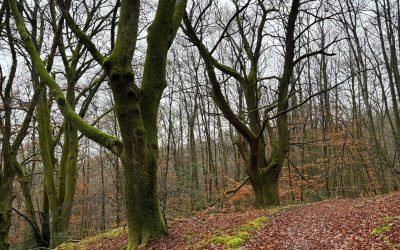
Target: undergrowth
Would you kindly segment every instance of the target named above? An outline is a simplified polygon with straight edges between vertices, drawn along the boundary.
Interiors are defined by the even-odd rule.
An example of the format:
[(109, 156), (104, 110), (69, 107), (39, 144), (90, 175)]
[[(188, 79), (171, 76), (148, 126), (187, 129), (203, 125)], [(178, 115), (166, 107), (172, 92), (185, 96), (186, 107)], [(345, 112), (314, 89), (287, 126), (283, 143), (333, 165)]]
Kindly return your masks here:
[(269, 218), (265, 216), (262, 216), (248, 222), (239, 228), (234, 231), (234, 233), (217, 236), (215, 236), (207, 240), (206, 240), (204, 245), (208, 245), (214, 243), (223, 245), (225, 248), (230, 249), (240, 249), (240, 245), (241, 247), (246, 241), (248, 239), (251, 237), (251, 233), (256, 230), (259, 230), (264, 227)]
[(83, 249), (87, 249), (87, 246), (93, 243), (100, 241), (104, 239), (112, 239), (117, 237), (127, 232), (127, 231), (124, 227), (120, 227), (120, 228), (113, 229), (99, 234), (92, 237), (89, 237), (79, 241), (80, 242), (66, 242), (62, 244), (53, 250), (64, 250)]
[(383, 218), (383, 223), (382, 223), (374, 228), (371, 233), (371, 235), (375, 236), (382, 237), (382, 238), (387, 246), (391, 249), (396, 249), (400, 248), (400, 244), (398, 243), (394, 243), (390, 241), (388, 236), (385, 235), (385, 233), (389, 233), (393, 226), (396, 221), (400, 220), (400, 216), (390, 216), (388, 215)]

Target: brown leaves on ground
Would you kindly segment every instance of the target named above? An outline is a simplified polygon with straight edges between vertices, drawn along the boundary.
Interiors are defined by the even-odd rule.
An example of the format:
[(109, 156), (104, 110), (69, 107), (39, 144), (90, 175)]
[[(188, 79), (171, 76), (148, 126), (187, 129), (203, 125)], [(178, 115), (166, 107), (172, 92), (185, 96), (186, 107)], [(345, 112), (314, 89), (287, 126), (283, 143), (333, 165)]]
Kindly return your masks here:
[(386, 196), (375, 198), (369, 198), (352, 200), (348, 199), (338, 199), (325, 201), (293, 208), (280, 213), (273, 216), (264, 229), (256, 232), (254, 237), (248, 241), (245, 247), (247, 249), (340, 249), (389, 249), (391, 248), (400, 249), (400, 245), (394, 245), (400, 241), (400, 232), (399, 228), (400, 220), (396, 220), (388, 231), (375, 235), (370, 234), (374, 229), (385, 223), (384, 218), (388, 216), (400, 216), (400, 192)]
[(167, 250), (172, 249), (221, 249), (221, 245), (214, 245), (202, 246), (204, 241), (206, 241), (216, 235), (229, 234), (249, 221), (262, 216), (268, 216), (268, 210), (260, 210), (250, 209), (250, 210), (239, 212), (231, 212), (215, 213), (207, 215), (203, 214), (187, 219), (176, 221), (171, 221), (169, 227), (169, 234), (157, 240), (150, 243), (147, 249), (159, 250), (163, 249)]
[[(226, 234), (250, 220), (262, 216), (269, 216), (270, 219), (262, 230), (256, 231), (243, 247), (245, 249), (352, 249), (390, 249), (389, 241), (392, 248), (396, 248), (395, 244), (400, 243), (400, 220), (393, 221), (390, 230), (378, 235), (370, 234), (374, 229), (385, 223), (384, 218), (388, 216), (400, 216), (400, 192), (376, 198), (348, 199), (338, 199), (328, 200), (307, 205), (303, 205), (285, 209), (280, 212), (269, 215), (268, 210), (255, 210), (242, 213), (223, 213), (211, 215), (207, 217), (198, 217), (171, 224), (170, 234), (150, 244), (149, 249), (194, 249), (199, 242), (216, 234), (222, 233)], [(208, 245), (207, 249), (214, 248)]]
[[(251, 238), (247, 240), (241, 248), (246, 249), (344, 249), (400, 249), (400, 193), (395, 193), (375, 198), (347, 199), (333, 199), (306, 205), (301, 205), (283, 209), (274, 213), (267, 209), (261, 210), (250, 210), (239, 212), (230, 212), (206, 214), (200, 214), (194, 217), (186, 219), (169, 221), (169, 234), (151, 242), (145, 249), (223, 249), (223, 245), (213, 244), (208, 244), (207, 240), (217, 235), (228, 235), (234, 233), (246, 223), (262, 216), (269, 216), (269, 220), (262, 229), (251, 232)], [(115, 238), (116, 242), (107, 241), (105, 245), (97, 241), (96, 246), (103, 246), (101, 249), (117, 249), (126, 243), (127, 235)], [(87, 249), (100, 249), (90, 245)], [(375, 228), (376, 233), (371, 233)]]

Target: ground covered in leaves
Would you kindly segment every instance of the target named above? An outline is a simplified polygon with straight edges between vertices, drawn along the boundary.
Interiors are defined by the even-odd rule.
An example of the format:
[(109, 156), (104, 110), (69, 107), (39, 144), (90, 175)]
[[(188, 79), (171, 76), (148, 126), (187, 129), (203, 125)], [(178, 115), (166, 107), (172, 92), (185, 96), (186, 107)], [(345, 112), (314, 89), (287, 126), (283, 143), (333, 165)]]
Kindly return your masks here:
[[(400, 193), (394, 193), (389, 195), (374, 198), (348, 199), (335, 199), (304, 205), (288, 206), (259, 210), (250, 210), (233, 212), (229, 211), (218, 213), (201, 213), (191, 218), (168, 221), (169, 235), (160, 238), (150, 243), (146, 249), (293, 249), (400, 249)], [(68, 244), (58, 249), (118, 249), (127, 243), (126, 230), (120, 230), (115, 234), (106, 234), (95, 236), (95, 240), (87, 239), (79, 243)]]

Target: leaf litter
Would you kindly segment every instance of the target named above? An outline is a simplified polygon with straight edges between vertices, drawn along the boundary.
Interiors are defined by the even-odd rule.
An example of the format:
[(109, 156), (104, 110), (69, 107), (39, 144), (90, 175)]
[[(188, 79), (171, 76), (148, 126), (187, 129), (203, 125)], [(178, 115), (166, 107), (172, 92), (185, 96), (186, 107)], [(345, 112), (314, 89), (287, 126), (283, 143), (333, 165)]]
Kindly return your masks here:
[[(240, 211), (226, 211), (217, 213), (201, 212), (191, 218), (168, 220), (169, 233), (149, 243), (146, 248), (155, 250), (186, 249), (230, 249), (225, 245), (210, 241), (213, 237), (234, 235), (248, 223), (262, 217), (269, 217), (262, 228), (254, 228), (249, 231), (250, 237), (246, 237), (238, 249), (288, 249), (292, 250), (313, 249), (400, 249), (400, 192), (382, 196), (354, 199), (334, 199), (303, 205), (265, 209), (248, 209)], [(127, 239), (126, 230), (120, 236), (113, 238), (101, 239), (86, 246), (85, 249), (119, 249), (126, 244)], [(69, 249), (82, 249), (77, 246)]]

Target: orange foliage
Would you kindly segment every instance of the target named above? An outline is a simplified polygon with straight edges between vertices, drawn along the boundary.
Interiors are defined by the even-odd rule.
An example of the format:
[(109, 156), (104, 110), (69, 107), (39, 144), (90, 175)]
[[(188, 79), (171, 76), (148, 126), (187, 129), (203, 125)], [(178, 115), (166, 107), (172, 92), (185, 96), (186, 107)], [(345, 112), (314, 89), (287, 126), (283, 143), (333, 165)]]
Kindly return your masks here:
[[(253, 189), (251, 185), (243, 185), (239, 190), (232, 195), (227, 194), (227, 205), (230, 206), (239, 206), (243, 205), (246, 206), (251, 205), (252, 201), (253, 201), (254, 193)], [(226, 176), (225, 177), (226, 179), (236, 187), (237, 187), (242, 184), (241, 183), (236, 181), (233, 179)]]

